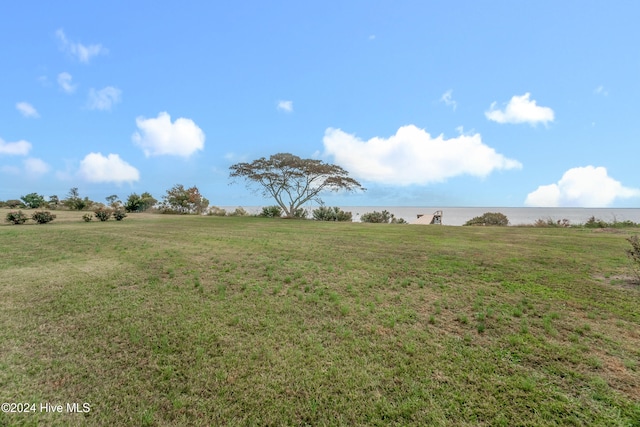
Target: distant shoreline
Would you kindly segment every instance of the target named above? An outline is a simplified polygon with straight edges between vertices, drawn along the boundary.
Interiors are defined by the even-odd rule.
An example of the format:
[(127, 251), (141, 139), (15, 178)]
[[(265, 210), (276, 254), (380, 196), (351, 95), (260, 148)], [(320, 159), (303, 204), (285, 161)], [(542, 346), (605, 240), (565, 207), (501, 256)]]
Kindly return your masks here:
[[(453, 225), (458, 226), (462, 225), (467, 221), (486, 212), (500, 212), (507, 216), (512, 226), (533, 224), (538, 219), (546, 220), (550, 218), (554, 221), (568, 219), (571, 225), (583, 224), (589, 220), (592, 216), (607, 222), (621, 221), (632, 221), (640, 224), (640, 208), (613, 208), (553, 207), (549, 208), (541, 207), (463, 207), (429, 206), (339, 206), (343, 210), (352, 212), (354, 220), (357, 222), (362, 214), (369, 212), (386, 210), (395, 215), (395, 217), (404, 219), (410, 223), (416, 220), (419, 213), (429, 215), (439, 210), (443, 212), (443, 225)], [(262, 206), (241, 206), (251, 214), (260, 213)], [(221, 208), (233, 211), (237, 206), (220, 206)], [(310, 210), (317, 209), (317, 205), (305, 207)]]

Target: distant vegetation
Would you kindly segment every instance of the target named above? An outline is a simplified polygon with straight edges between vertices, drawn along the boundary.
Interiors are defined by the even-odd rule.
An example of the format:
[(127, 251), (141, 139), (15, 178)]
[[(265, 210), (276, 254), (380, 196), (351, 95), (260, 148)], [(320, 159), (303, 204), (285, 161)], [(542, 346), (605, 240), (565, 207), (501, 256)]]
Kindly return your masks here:
[(476, 217), (469, 220), (463, 225), (467, 226), (505, 226), (509, 225), (509, 220), (504, 214), (496, 212), (487, 212), (480, 216)]
[(328, 221), (351, 222), (352, 220), (352, 213), (344, 211), (338, 207), (331, 207), (321, 206), (312, 211), (312, 219), (319, 221)]
[(405, 224), (408, 222), (402, 218), (396, 218), (394, 214), (391, 213), (386, 210), (381, 211), (383, 212), (374, 211), (369, 213), (362, 214), (359, 221), (366, 223), (382, 223), (389, 224), (387, 223), (400, 224)]

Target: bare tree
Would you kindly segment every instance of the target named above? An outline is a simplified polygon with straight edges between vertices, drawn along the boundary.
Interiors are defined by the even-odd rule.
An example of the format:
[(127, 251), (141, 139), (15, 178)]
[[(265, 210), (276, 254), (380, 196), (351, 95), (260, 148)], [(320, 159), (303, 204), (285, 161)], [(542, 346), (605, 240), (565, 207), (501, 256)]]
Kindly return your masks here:
[(270, 156), (268, 159), (263, 157), (250, 163), (238, 163), (230, 166), (230, 178), (244, 178), (247, 182), (247, 188), (257, 184), (261, 193), (265, 197), (272, 197), (283, 210), (287, 217), (294, 217), (297, 210), (306, 202), (313, 201), (322, 204), (319, 194), (325, 191), (345, 191), (365, 190), (358, 181), (348, 176), (348, 172), (339, 166), (312, 159), (304, 159), (288, 153), (281, 153)]

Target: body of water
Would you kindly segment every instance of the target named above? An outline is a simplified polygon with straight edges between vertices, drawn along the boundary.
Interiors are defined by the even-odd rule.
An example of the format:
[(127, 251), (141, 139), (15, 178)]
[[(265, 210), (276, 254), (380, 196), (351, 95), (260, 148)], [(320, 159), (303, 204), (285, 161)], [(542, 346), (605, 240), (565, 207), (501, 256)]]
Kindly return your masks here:
[[(555, 221), (566, 219), (572, 224), (583, 224), (593, 217), (608, 222), (621, 221), (632, 221), (640, 224), (640, 208), (547, 208), (491, 207), (419, 207), (397, 206), (344, 206), (340, 209), (352, 212), (354, 221), (358, 221), (361, 215), (369, 212), (387, 210), (398, 218), (402, 218), (411, 223), (416, 220), (418, 214), (430, 215), (437, 211), (443, 211), (442, 219), (443, 225), (452, 225), (459, 226), (471, 219), (487, 212), (498, 212), (507, 216), (511, 225), (533, 224), (538, 219), (546, 220), (550, 218)], [(260, 206), (243, 207), (250, 213), (259, 213), (263, 207)], [(233, 211), (237, 206), (225, 206), (226, 211)], [(318, 206), (310, 206), (309, 210), (314, 209)]]

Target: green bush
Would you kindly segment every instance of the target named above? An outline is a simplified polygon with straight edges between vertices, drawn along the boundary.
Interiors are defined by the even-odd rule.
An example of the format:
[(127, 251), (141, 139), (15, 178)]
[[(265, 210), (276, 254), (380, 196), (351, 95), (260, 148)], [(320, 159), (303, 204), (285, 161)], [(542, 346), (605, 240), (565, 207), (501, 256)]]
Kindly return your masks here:
[(509, 223), (508, 217), (501, 213), (486, 212), (481, 216), (475, 217), (468, 221), (463, 225), (467, 226), (507, 226)]
[(387, 211), (386, 209), (381, 212), (374, 211), (372, 212), (363, 214), (360, 218), (361, 222), (370, 223), (389, 223), (395, 219), (394, 215)]
[(113, 213), (114, 218), (118, 221), (120, 221), (124, 219), (127, 215), (124, 210), (118, 209), (116, 209)]
[(106, 221), (111, 217), (112, 213), (113, 212), (109, 209), (105, 208), (99, 208), (94, 211), (95, 217), (99, 219), (101, 221)]
[(31, 218), (39, 224), (44, 224), (48, 223), (52, 221), (56, 218), (56, 215), (52, 214), (48, 211), (35, 211), (31, 217)]
[(89, 213), (87, 213), (83, 215), (82, 219), (86, 222), (91, 222), (93, 220), (93, 216)]
[(7, 214), (5, 220), (7, 222), (13, 223), (15, 225), (24, 224), (28, 219), (28, 217), (21, 211), (12, 211)]
[(569, 220), (565, 218), (565, 219), (555, 221), (550, 217), (546, 219), (539, 219), (534, 222), (533, 226), (536, 227), (570, 227), (571, 225)]
[(282, 213), (282, 209), (281, 207), (276, 205), (272, 205), (272, 206), (263, 207), (261, 213), (258, 215), (262, 217), (273, 218), (277, 218), (281, 217)]
[(314, 220), (321, 221), (352, 221), (352, 213), (343, 211), (338, 207), (332, 207), (320, 206), (320, 207), (312, 211), (312, 216)]
[(626, 239), (631, 244), (632, 248), (627, 250), (627, 254), (632, 262), (632, 268), (635, 273), (637, 277), (638, 281), (640, 281), (640, 239), (638, 235), (634, 235)]
[(307, 210), (301, 207), (296, 209), (295, 210), (293, 214), (293, 218), (300, 219), (306, 219), (307, 217)]
[(610, 225), (608, 223), (594, 216), (591, 216), (584, 225), (585, 227), (590, 228), (606, 228)]

